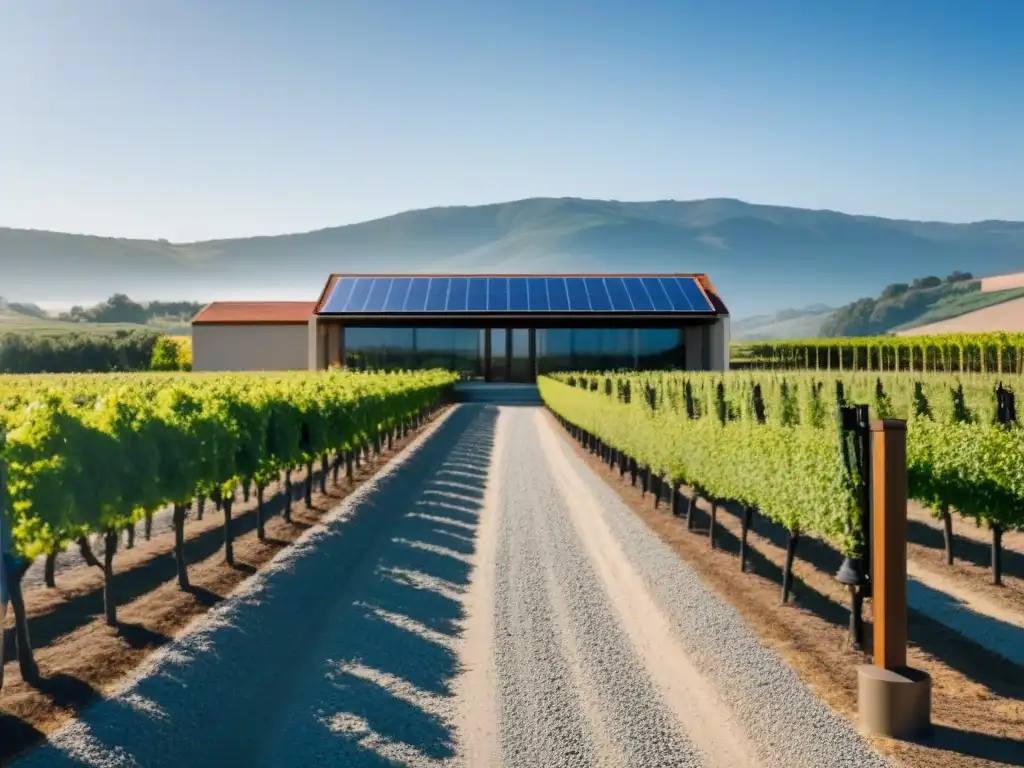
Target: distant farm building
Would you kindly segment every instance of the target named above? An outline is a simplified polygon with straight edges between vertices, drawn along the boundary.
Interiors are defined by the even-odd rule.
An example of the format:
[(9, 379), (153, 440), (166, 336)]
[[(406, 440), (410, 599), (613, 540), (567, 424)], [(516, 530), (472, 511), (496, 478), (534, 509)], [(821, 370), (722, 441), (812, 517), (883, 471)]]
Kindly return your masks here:
[(533, 382), (538, 374), (564, 370), (657, 369), (727, 370), (729, 366), (729, 312), (705, 274), (613, 275), (349, 275), (331, 275), (317, 302), (214, 302), (193, 320), (193, 365), (195, 371), (292, 370), (337, 367), (402, 370), (440, 366), (460, 372), (465, 378), (486, 381)]
[(192, 322), (192, 341), (193, 371), (274, 371), (306, 369), (308, 360), (307, 347), (310, 321), (316, 302), (214, 302), (198, 313)]

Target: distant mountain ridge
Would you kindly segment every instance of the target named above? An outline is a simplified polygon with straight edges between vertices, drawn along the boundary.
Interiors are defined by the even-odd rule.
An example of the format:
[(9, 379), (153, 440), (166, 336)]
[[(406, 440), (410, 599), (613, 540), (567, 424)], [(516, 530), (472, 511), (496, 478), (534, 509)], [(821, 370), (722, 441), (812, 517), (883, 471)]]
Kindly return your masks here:
[(699, 271), (708, 273), (734, 315), (762, 314), (813, 303), (844, 305), (908, 274), (944, 274), (962, 268), (979, 275), (1024, 271), (1024, 222), (988, 221), (965, 224), (909, 221), (749, 203), (731, 199), (637, 202), (567, 198), (535, 198), (487, 205), (421, 209), (356, 224), (304, 233), (175, 244), (160, 240), (134, 240), (0, 228), (0, 272), (5, 296), (18, 301), (94, 301), (118, 291), (144, 300), (186, 295), (201, 300), (269, 295), (276, 291), (315, 297), (329, 272), (378, 271)]

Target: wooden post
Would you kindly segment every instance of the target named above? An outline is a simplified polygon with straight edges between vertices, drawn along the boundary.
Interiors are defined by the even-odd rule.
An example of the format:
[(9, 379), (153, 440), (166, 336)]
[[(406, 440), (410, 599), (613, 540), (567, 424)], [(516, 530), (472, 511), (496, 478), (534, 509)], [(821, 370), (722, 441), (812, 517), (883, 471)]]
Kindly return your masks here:
[(872, 444), (871, 449), (873, 486), (872, 499), (872, 593), (874, 616), (874, 659), (876, 665), (887, 670), (906, 666), (907, 622), (907, 538), (908, 534), (907, 505), (908, 488), (906, 450), (906, 421), (875, 420), (871, 422)]
[(901, 739), (918, 737), (931, 730), (931, 678), (926, 672), (907, 667), (907, 510), (908, 478), (906, 452), (906, 422), (897, 420), (875, 420), (870, 423), (871, 439), (871, 595), (874, 617), (873, 665), (861, 665), (858, 670), (858, 708), (861, 728), (870, 735)]

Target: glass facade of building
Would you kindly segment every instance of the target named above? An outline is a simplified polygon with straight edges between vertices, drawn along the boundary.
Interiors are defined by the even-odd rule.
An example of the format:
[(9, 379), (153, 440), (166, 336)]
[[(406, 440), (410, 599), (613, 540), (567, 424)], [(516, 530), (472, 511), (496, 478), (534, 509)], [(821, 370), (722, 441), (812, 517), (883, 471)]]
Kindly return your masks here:
[(626, 369), (644, 370), (685, 368), (685, 350), (682, 330), (677, 329), (550, 329), (537, 331), (537, 363), (538, 373), (572, 370), (603, 370)]
[(484, 374), (484, 334), (483, 329), (383, 327), (345, 327), (343, 347), (345, 367), (362, 370), (403, 370), (433, 368), (442, 368), (461, 373), (467, 378), (481, 378)]
[(531, 381), (536, 374), (570, 370), (655, 369), (685, 369), (684, 333), (679, 329), (597, 329), (585, 328), (563, 329), (537, 329), (531, 345), (531, 330), (523, 328), (489, 328), (345, 327), (343, 349), (344, 366), (355, 369), (395, 370), (438, 367), (453, 370), (472, 380), (488, 377), (496, 381)]

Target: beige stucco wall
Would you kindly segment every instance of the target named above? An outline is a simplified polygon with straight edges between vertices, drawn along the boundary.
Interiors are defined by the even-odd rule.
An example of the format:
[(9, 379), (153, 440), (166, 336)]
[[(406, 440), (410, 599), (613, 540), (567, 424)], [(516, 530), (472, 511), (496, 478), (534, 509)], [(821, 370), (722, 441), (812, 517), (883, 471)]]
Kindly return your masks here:
[(193, 370), (201, 371), (305, 370), (308, 366), (308, 329), (306, 325), (263, 324), (259, 325), (194, 325), (192, 331), (193, 355)]

